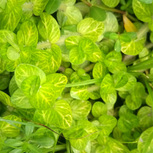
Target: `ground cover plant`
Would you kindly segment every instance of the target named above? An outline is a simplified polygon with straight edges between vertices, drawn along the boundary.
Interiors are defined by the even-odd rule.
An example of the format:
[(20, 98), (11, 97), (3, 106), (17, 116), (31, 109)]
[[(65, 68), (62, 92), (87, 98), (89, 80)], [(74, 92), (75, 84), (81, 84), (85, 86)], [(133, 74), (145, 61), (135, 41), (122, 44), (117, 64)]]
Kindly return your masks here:
[(65, 0), (1, 0), (0, 3), (0, 153), (91, 153), (153, 153), (153, 42), (153, 0)]

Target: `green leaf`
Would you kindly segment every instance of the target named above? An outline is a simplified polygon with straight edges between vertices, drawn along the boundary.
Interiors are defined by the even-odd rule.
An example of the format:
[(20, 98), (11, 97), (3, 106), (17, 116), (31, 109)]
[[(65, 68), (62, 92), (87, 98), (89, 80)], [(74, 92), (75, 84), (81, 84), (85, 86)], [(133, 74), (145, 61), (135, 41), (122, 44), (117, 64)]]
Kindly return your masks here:
[(142, 99), (137, 97), (134, 95), (129, 95), (127, 96), (125, 101), (128, 108), (132, 110), (136, 110), (137, 109), (141, 106), (142, 102)]
[(12, 31), (6, 30), (0, 30), (0, 43), (8, 43), (18, 51), (20, 51), (20, 50), (17, 44), (17, 40), (16, 36)]
[(147, 4), (142, 2), (138, 0), (133, 0), (132, 3), (133, 9), (135, 14), (138, 19), (144, 22), (148, 22), (152, 20), (153, 11), (152, 13), (153, 2), (152, 4)]
[(18, 44), (21, 46), (25, 47), (26, 46), (32, 46), (36, 47), (36, 46), (38, 42), (38, 32), (35, 24), (31, 21), (27, 21), (23, 23), (20, 27), (19, 31), (17, 33)]
[(80, 36), (72, 36), (68, 37), (65, 41), (66, 48), (70, 50), (74, 47), (77, 47), (79, 42), (81, 38)]
[[(4, 136), (5, 135), (7, 137), (17, 137), (20, 133), (20, 129), (18, 129), (22, 126), (19, 124), (13, 124), (13, 125), (8, 122), (2, 121), (1, 122), (1, 117), (0, 120), (0, 130)], [(4, 120), (21, 121), (22, 120), (18, 117), (14, 115), (9, 115), (2, 118)]]
[(117, 122), (116, 118), (112, 116), (105, 114), (99, 117), (99, 119), (100, 125), (98, 127), (100, 131), (100, 135), (101, 134), (104, 136), (109, 136), (109, 135), (112, 131), (115, 126), (116, 126)]
[(100, 102), (95, 102), (92, 107), (92, 115), (96, 118), (97, 118), (103, 115), (107, 114), (107, 107), (104, 103)]
[(29, 102), (29, 99), (26, 97), (21, 89), (17, 89), (13, 94), (11, 97), (11, 101), (13, 105), (19, 108), (29, 109), (33, 108)]
[(31, 75), (33, 76), (30, 76), (23, 80), (23, 82), (21, 84), (21, 90), (24, 92), (22, 93), (28, 97), (30, 97), (36, 94), (40, 87), (40, 77), (35, 75)]
[(22, 1), (12, 0), (8, 0), (7, 3), (5, 10), (1, 12), (0, 19), (1, 23), (0, 21), (0, 29), (7, 29), (13, 31), (14, 31), (14, 30), (17, 26), (21, 18), (22, 14), (22, 10), (21, 6), (23, 2)]
[(14, 75), (10, 81), (9, 86), (9, 94), (12, 95), (18, 88), (18, 87), (15, 80), (15, 76)]
[(105, 141), (104, 139), (105, 143), (101, 145), (98, 145), (100, 146), (96, 148), (96, 152), (99, 153), (112, 153), (110, 152), (117, 153), (130, 153), (130, 152), (127, 147), (120, 142), (110, 137), (108, 137)]
[(107, 74), (102, 81), (100, 88), (100, 94), (102, 98), (106, 104), (108, 108), (112, 108), (115, 103), (117, 99), (117, 95), (114, 85), (113, 79), (111, 75), (109, 74)]
[(49, 0), (31, 0), (31, 1), (33, 4), (33, 11), (34, 15), (38, 16), (41, 15), (47, 4)]
[(12, 60), (13, 61), (17, 60), (18, 58), (19, 60), (20, 54), (15, 48), (11, 47), (9, 47), (7, 51), (7, 55), (8, 59)]
[(46, 81), (46, 82), (42, 84), (39, 88), (38, 92), (36, 94), (32, 95), (30, 99), (30, 103), (34, 108), (41, 109), (47, 109), (51, 107), (55, 102), (55, 101), (61, 94), (64, 89), (67, 82), (67, 77), (62, 74), (58, 74), (59, 73), (55, 74), (51, 74), (47, 76)]
[(120, 73), (115, 73), (113, 76), (116, 90), (121, 91), (127, 91), (131, 89), (135, 84), (136, 82), (136, 78), (132, 75), (126, 72), (118, 72)]
[(57, 11), (62, 1), (60, 0), (49, 0), (45, 8), (45, 10), (48, 14), (52, 14)]
[(110, 72), (115, 73), (122, 71), (126, 71), (126, 67), (124, 63), (120, 61), (122, 61), (122, 56), (120, 52), (117, 52), (113, 51), (109, 53), (108, 53), (106, 57), (104, 62), (105, 64), (108, 68)]
[(0, 91), (0, 102), (1, 102), (5, 105), (12, 106), (12, 104), (10, 100), (10, 96), (4, 92), (2, 91)]
[(70, 51), (69, 55), (70, 61), (72, 64), (77, 65), (81, 64), (86, 60), (86, 56), (84, 52), (81, 48), (77, 47), (73, 47)]
[(95, 19), (90, 18), (86, 18), (82, 20), (78, 23), (77, 27), (77, 31), (82, 35), (85, 37), (89, 38), (94, 42), (98, 41), (100, 37), (104, 31), (104, 24), (102, 22), (94, 20)]
[(61, 64), (62, 55), (61, 54), (61, 50), (56, 44), (52, 44), (51, 49), (41, 50), (36, 51), (33, 56), (34, 56), (34, 61), (35, 65), (36, 65), (41, 69), (47, 74), (50, 74), (56, 72), (59, 68)]
[(149, 4), (153, 3), (153, 0), (139, 0), (139, 1), (144, 3)]
[(153, 127), (149, 128), (142, 133), (138, 141), (138, 151), (142, 153), (151, 153), (153, 150), (153, 140), (152, 142), (153, 138)]
[(10, 73), (6, 71), (1, 74), (0, 75), (0, 90), (4, 90), (8, 87), (10, 80)]
[(101, 62), (97, 62), (94, 67), (92, 73), (93, 77), (96, 79), (103, 79), (104, 77), (108, 72), (107, 68), (105, 64)]
[(88, 38), (82, 38), (79, 42), (78, 46), (79, 50), (80, 50), (86, 54), (87, 58), (87, 60), (91, 61), (92, 62), (103, 61), (105, 56), (104, 54), (94, 42)]
[(116, 52), (120, 52), (121, 50), (121, 45), (120, 40), (117, 40), (115, 44), (114, 49)]
[(75, 25), (79, 23), (82, 19), (82, 15), (80, 11), (77, 7), (73, 6), (67, 6), (64, 12), (63, 10), (57, 12), (57, 19), (60, 25), (62, 26)]
[(44, 72), (42, 70), (35, 66), (28, 64), (21, 64), (16, 68), (15, 73), (15, 79), (17, 84), (20, 89), (21, 87), (21, 83), (27, 78), (33, 75), (36, 75), (40, 77), (41, 83), (42, 85), (46, 80), (46, 76)]
[(91, 108), (91, 103), (88, 101), (74, 100), (71, 102), (70, 101), (70, 106), (72, 110), (72, 115), (73, 119), (77, 120), (86, 119), (86, 118), (90, 112)]
[(34, 133), (32, 139), (29, 141), (31, 141), (35, 144), (38, 145), (43, 148), (49, 148), (53, 147), (53, 146), (55, 143), (55, 137), (52, 131), (48, 130), (45, 129), (47, 128), (40, 128), (35, 132)]
[(107, 15), (105, 20), (104, 21), (104, 32), (118, 32), (119, 26), (118, 21), (116, 17), (113, 13), (109, 12), (107, 12), (106, 15)]
[(120, 0), (102, 0), (102, 1), (106, 6), (111, 7), (115, 7), (119, 4)]
[(91, 17), (96, 20), (99, 21), (104, 21), (106, 18), (106, 11), (98, 7), (94, 6), (92, 6), (91, 8), (90, 6), (89, 17)]
[(61, 128), (61, 129), (65, 129), (71, 126), (72, 120), (72, 114), (71, 109), (69, 105), (66, 101), (62, 100), (59, 100), (54, 103), (53, 107), (49, 108), (51, 109), (45, 110), (36, 110), (34, 117), (34, 121), (35, 120), (43, 124), (45, 123), (45, 124)]
[(59, 39), (60, 37), (60, 33), (59, 26), (56, 20), (50, 15), (46, 13), (42, 13), (40, 16), (41, 19), (38, 24), (38, 30), (41, 36), (44, 40), (48, 40), (52, 43), (56, 43)]
[(117, 125), (120, 130), (120, 131), (124, 132), (124, 133), (132, 130), (133, 128), (138, 127), (139, 123), (138, 117), (135, 115), (131, 113), (126, 112), (128, 113), (124, 114), (124, 116), (120, 116), (119, 120), (118, 121), (118, 125)]
[(152, 108), (147, 106), (144, 106), (140, 108), (137, 114), (137, 115), (139, 119), (139, 124), (141, 129), (144, 130), (152, 126), (153, 126), (152, 117), (153, 115)]
[(145, 40), (141, 39), (138, 39), (134, 40), (130, 41), (132, 42), (127, 42), (121, 41), (121, 50), (124, 54), (131, 55), (136, 55), (140, 53), (143, 49), (143, 44), (144, 42), (143, 41)]

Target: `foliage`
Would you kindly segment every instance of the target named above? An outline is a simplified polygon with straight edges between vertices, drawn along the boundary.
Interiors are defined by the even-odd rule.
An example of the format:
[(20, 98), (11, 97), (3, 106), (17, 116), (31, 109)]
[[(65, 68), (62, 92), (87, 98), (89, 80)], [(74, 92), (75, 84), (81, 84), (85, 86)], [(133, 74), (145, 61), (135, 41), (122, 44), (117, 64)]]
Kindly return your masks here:
[(56, 152), (69, 153), (153, 153), (153, 146), (153, 50), (153, 0), (57, 0), (2, 0), (0, 3), (0, 107), (0, 153), (41, 153), (52, 153)]

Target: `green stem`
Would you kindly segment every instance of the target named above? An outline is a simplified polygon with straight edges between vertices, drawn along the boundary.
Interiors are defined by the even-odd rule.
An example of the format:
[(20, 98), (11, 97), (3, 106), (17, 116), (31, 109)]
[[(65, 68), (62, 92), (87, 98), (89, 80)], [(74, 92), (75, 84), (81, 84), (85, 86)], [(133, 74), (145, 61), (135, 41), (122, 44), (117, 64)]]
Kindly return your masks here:
[(66, 85), (66, 87), (75, 87), (88, 85), (98, 83), (102, 82), (101, 81), (101, 79), (90, 79), (92, 80), (88, 80), (80, 82), (69, 84)]
[(135, 22), (139, 20), (137, 19), (131, 15), (129, 14), (127, 13), (129, 12), (126, 12), (126, 16), (131, 20)]
[[(123, 14), (125, 14), (125, 12), (117, 9), (111, 8), (104, 6), (93, 5), (95, 6), (104, 10), (118, 13)], [(81, 0), (82, 2), (90, 7), (92, 6), (92, 4), (88, 2), (85, 0)]]
[(51, 47), (51, 43), (48, 41), (44, 41), (46, 42), (39, 42), (37, 45), (37, 49), (52, 48)]

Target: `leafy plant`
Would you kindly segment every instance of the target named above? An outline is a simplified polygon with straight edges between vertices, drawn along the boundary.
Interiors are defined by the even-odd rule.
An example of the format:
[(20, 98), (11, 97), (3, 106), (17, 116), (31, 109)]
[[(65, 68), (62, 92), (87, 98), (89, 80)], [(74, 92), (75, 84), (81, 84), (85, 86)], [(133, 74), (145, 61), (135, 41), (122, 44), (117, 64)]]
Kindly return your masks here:
[(153, 0), (63, 0), (2, 0), (0, 3), (0, 107), (0, 152), (5, 153), (41, 153), (52, 153), (56, 152), (75, 153), (152, 153), (153, 125), (153, 59), (152, 54), (153, 44)]

